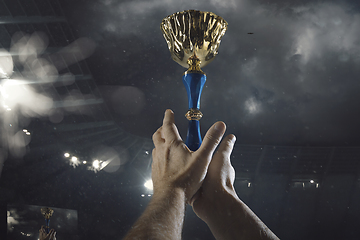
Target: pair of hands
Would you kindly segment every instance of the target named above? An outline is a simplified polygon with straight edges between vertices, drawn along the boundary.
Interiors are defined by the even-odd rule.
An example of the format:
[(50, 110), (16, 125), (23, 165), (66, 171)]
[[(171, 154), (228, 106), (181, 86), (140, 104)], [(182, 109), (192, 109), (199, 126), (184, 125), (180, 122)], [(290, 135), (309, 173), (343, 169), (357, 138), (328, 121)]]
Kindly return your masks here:
[(45, 228), (43, 225), (39, 231), (39, 240), (56, 240), (56, 236), (55, 238), (56, 233), (54, 229), (51, 229), (49, 233), (48, 234), (46, 233)]
[[(152, 177), (154, 188), (154, 195), (174, 189), (180, 189), (184, 191), (186, 202), (192, 206), (196, 214), (206, 222), (208, 217), (207, 213), (220, 194), (225, 193), (236, 194), (233, 187), (233, 183), (235, 179), (235, 172), (230, 162), (230, 157), (235, 141), (235, 136), (231, 134), (226, 137), (221, 141), (226, 129), (224, 122), (216, 122), (207, 132), (199, 149), (196, 152), (190, 151), (181, 138), (174, 122), (174, 114), (171, 110), (167, 110), (164, 117), (163, 124), (153, 135), (153, 140), (155, 147), (153, 151)], [(215, 149), (220, 144), (218, 151), (214, 154)]]

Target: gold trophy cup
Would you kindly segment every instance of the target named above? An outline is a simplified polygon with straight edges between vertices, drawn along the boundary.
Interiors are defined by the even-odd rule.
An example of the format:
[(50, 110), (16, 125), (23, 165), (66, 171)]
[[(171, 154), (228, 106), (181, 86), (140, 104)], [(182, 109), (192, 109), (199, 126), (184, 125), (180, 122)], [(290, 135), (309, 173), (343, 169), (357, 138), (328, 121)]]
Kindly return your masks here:
[(189, 10), (175, 13), (163, 19), (160, 27), (167, 44), (173, 60), (187, 69), (183, 77), (183, 82), (187, 91), (189, 105), (189, 109), (185, 116), (189, 121), (186, 143), (190, 150), (195, 151), (199, 148), (202, 142), (200, 131), (199, 121), (203, 115), (200, 111), (200, 99), (202, 90), (206, 80), (206, 75), (201, 69), (213, 60), (218, 53), (218, 50), (221, 40), (227, 29), (227, 22), (222, 18), (211, 12), (205, 12), (194, 10)]
[(45, 229), (46, 233), (49, 233), (50, 229), (49, 226), (50, 222), (50, 218), (51, 218), (54, 212), (54, 210), (48, 207), (43, 207), (42, 209), (41, 207), (41, 212), (45, 219)]

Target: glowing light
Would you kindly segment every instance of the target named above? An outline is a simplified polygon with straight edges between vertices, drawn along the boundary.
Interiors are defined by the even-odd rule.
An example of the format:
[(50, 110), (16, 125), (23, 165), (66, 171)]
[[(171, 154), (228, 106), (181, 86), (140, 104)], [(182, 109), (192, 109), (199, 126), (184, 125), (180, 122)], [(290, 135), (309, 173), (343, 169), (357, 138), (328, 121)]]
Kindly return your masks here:
[(149, 180), (147, 180), (144, 185), (147, 189), (152, 190), (153, 190), (153, 183), (151, 179)]
[(30, 132), (26, 132), (26, 135), (31, 135), (31, 133)]
[(23, 132), (26, 132), (24, 133), (29, 132), (25, 129), (23, 129)]
[(17, 213), (13, 210), (11, 211), (7, 211), (7, 220), (8, 230), (12, 231), (14, 225), (18, 225), (19, 223), (20, 222), (15, 219), (19, 217)]
[(314, 183), (314, 180), (310, 180), (310, 183)]
[(248, 187), (251, 187), (251, 182), (248, 182)]
[(28, 233), (20, 232), (23, 236), (27, 236), (28, 237), (32, 236), (32, 234)]
[(78, 166), (80, 163), (80, 162), (77, 157), (73, 156), (70, 160), (70, 165), (74, 167), (74, 168)]
[(86, 164), (87, 162), (88, 161), (83, 161), (83, 164)]
[[(95, 159), (92, 163), (92, 166), (87, 168), (89, 169), (87, 170), (91, 170), (95, 172), (95, 173), (101, 170), (107, 166), (109, 164), (110, 160), (106, 161), (102, 161), (102, 160)], [(85, 161), (84, 161), (85, 163), (84, 164), (87, 162)]]
[(100, 161), (98, 160), (94, 160), (92, 164), (93, 168), (99, 170), (100, 170)]
[(142, 194), (141, 197), (145, 197), (145, 194)]
[(8, 78), (12, 75), (13, 71), (13, 60), (11, 54), (7, 51), (3, 49), (0, 49), (0, 78)]
[(70, 157), (70, 154), (68, 153), (64, 153), (64, 155), (66, 158)]
[(6, 105), (4, 104), (3, 106), (6, 111), (11, 111), (12, 109)]
[(45, 115), (53, 105), (53, 100), (49, 97), (42, 94), (37, 93), (35, 89), (33, 89), (25, 80), (5, 79), (1, 83), (0, 91), (1, 95), (0, 101), (4, 108), (8, 111), (15, 108), (15, 107), (19, 106), (23, 109), (26, 109), (26, 113), (30, 116)]

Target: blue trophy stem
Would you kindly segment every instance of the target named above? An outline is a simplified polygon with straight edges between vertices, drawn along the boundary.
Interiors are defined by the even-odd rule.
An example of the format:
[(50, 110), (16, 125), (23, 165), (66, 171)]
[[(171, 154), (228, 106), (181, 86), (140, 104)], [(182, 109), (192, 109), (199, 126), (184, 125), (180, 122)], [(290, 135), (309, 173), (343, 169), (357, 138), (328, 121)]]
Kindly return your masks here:
[(50, 219), (45, 219), (45, 230), (47, 234), (50, 232), (49, 223), (50, 225)]
[[(204, 85), (206, 81), (206, 75), (199, 73), (185, 73), (183, 77), (183, 82), (185, 86), (187, 92), (189, 109), (200, 109), (200, 99), (202, 90)], [(188, 131), (187, 133), (186, 144), (190, 150), (195, 151), (199, 148), (202, 142), (202, 138), (201, 137), (199, 121), (197, 120), (189, 120)]]

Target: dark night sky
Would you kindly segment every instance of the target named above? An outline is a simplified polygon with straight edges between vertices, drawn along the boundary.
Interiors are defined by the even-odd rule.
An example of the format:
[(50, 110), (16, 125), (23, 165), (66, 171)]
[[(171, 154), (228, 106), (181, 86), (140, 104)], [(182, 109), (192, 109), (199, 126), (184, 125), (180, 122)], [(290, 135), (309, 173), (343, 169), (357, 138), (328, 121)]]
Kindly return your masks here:
[(184, 136), (187, 122), (183, 116), (187, 109), (187, 97), (181, 78), (185, 69), (171, 60), (166, 43), (159, 28), (162, 18), (175, 12), (188, 9), (211, 11), (223, 17), (229, 24), (228, 30), (222, 40), (217, 58), (208, 66), (204, 68), (208, 78), (201, 99), (201, 109), (205, 116), (201, 121), (203, 133), (214, 121), (221, 120), (227, 124), (228, 131), (237, 135), (239, 143), (322, 146), (348, 146), (360, 144), (359, 131), (360, 112), (358, 106), (360, 99), (359, 91), (360, 61), (360, 17), (358, 5), (352, 2), (316, 1), (299, 1), (290, 3), (257, 1), (214, 0), (210, 1), (124, 1), (101, 0), (96, 1), (80, 1), (75, 4), (70, 0), (65, 11), (80, 37), (88, 37), (96, 42), (97, 46), (96, 52), (87, 60), (98, 84), (102, 86), (103, 95), (114, 112), (114, 116), (119, 125), (131, 132), (141, 136), (150, 137), (160, 124), (164, 108), (174, 109), (176, 116), (176, 120)]

